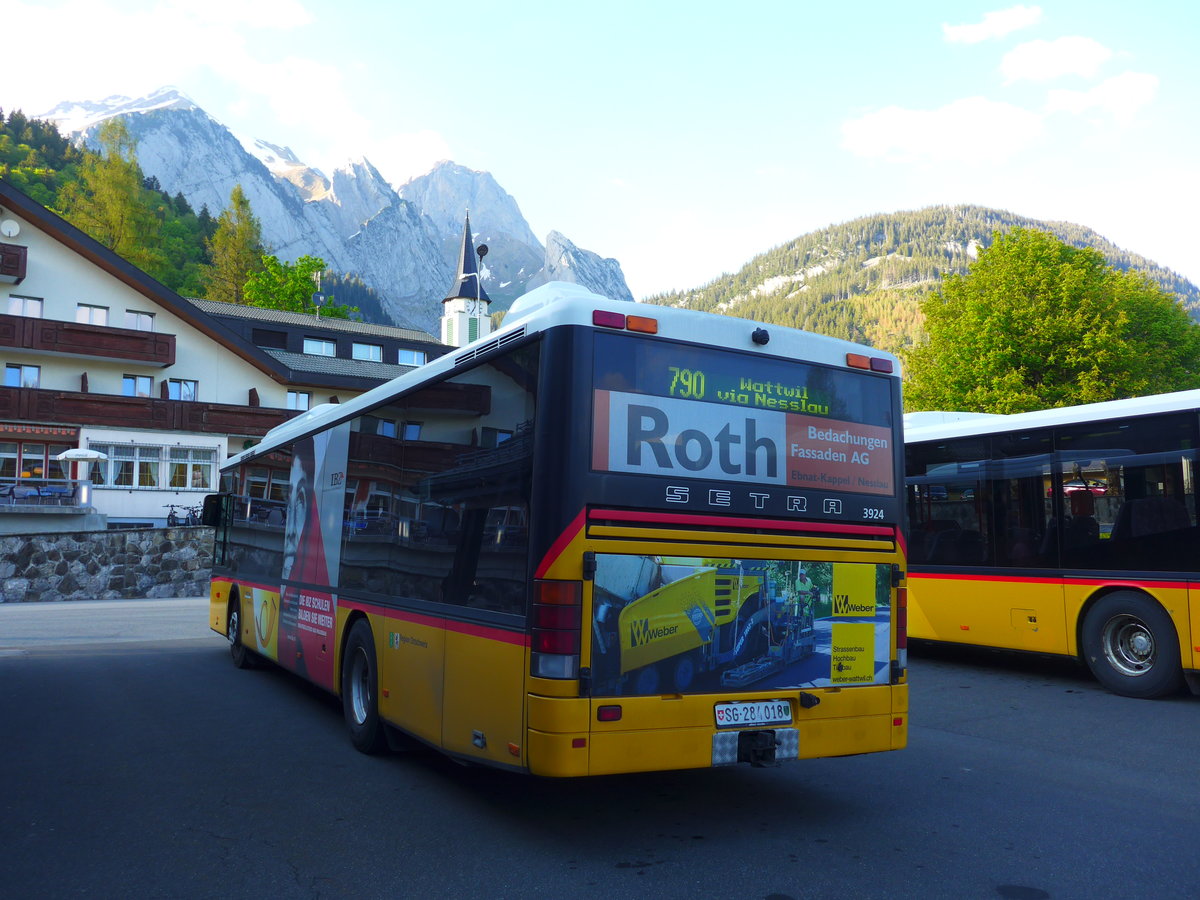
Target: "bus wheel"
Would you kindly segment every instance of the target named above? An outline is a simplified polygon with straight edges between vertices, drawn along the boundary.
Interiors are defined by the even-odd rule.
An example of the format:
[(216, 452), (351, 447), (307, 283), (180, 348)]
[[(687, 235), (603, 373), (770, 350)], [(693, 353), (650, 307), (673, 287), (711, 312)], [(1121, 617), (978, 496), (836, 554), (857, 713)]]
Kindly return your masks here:
[(231, 599), (227, 617), (227, 638), (229, 642), (232, 662), (239, 669), (253, 668), (255, 662), (253, 654), (242, 642), (241, 635), (241, 603), (235, 594)]
[(386, 732), (378, 714), (377, 697), (378, 673), (372, 633), (366, 619), (359, 619), (353, 625), (347, 640), (342, 666), (342, 694), (344, 717), (350, 732), (353, 745), (361, 752), (372, 754), (381, 752), (386, 746)]
[(1161, 697), (1178, 691), (1182, 684), (1182, 673), (1176, 629), (1169, 615), (1151, 598), (1131, 591), (1112, 593), (1100, 599), (1086, 614), (1083, 625), (1082, 644), (1085, 659), (1094, 676), (1108, 689), (1123, 696), (1147, 699)]

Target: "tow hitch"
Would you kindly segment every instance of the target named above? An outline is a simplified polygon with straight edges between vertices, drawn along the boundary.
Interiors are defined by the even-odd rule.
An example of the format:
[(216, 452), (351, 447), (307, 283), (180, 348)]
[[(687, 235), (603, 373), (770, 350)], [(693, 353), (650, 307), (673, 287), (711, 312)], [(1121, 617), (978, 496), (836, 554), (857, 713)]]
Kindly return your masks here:
[(743, 731), (738, 733), (738, 762), (746, 762), (755, 767), (777, 766), (776, 751), (777, 744), (775, 731)]

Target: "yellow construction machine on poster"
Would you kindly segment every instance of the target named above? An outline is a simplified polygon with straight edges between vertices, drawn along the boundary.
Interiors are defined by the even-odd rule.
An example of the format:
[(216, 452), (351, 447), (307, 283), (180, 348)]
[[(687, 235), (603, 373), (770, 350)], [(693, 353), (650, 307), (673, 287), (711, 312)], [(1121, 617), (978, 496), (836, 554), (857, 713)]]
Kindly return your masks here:
[(811, 590), (804, 591), (803, 572), (782, 574), (779, 563), (765, 564), (751, 561), (627, 557), (641, 563), (636, 574), (630, 573), (648, 592), (629, 591), (635, 598), (622, 607), (616, 619), (616, 641), (619, 647), (620, 676), (632, 676), (637, 694), (662, 690), (687, 691), (698, 678), (717, 672), (722, 687), (738, 687), (757, 682), (778, 669), (812, 654), (815, 647)]

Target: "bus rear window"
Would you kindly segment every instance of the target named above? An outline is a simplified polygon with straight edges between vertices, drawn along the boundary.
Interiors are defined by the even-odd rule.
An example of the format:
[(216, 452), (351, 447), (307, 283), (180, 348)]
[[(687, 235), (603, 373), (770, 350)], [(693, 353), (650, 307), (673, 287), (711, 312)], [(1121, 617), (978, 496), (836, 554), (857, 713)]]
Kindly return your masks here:
[(894, 494), (893, 431), (891, 379), (860, 372), (737, 352), (701, 348), (676, 343), (600, 333), (595, 338), (592, 466), (593, 470), (722, 480), (887, 495)]

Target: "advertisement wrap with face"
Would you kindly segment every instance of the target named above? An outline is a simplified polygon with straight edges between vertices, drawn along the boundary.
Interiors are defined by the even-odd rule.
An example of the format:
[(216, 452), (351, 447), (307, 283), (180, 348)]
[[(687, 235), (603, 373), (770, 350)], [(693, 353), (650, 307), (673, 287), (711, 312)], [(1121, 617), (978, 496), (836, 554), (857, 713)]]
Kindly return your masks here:
[(345, 424), (296, 443), (292, 463), (283, 543), (282, 588), (279, 601), (277, 647), (279, 663), (332, 690), (334, 682), (334, 646), (337, 594), (328, 588), (339, 571), (341, 547), (340, 539), (345, 491), (345, 476), (350, 425)]

